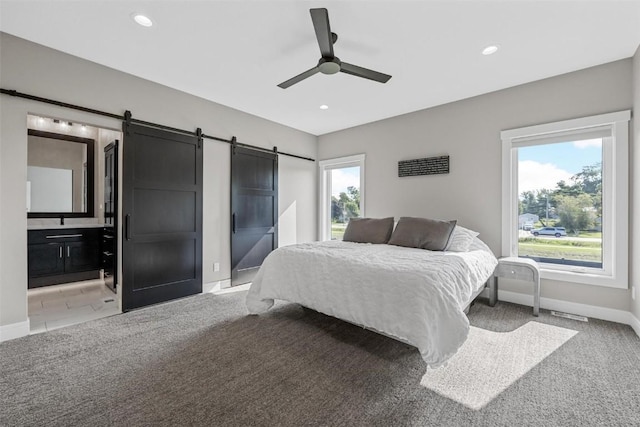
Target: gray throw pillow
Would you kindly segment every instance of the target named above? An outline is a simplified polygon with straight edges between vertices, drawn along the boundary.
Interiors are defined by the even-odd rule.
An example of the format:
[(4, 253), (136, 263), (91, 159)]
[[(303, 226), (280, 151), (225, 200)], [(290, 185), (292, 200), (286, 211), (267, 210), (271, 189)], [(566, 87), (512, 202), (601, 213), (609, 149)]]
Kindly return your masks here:
[(393, 231), (394, 223), (394, 218), (392, 217), (379, 219), (371, 218), (351, 218), (347, 226), (343, 239), (345, 241), (361, 243), (386, 244), (389, 240)]
[(393, 245), (437, 251), (441, 251), (445, 249), (457, 221), (442, 221), (423, 218), (401, 217), (388, 243), (388, 244)]

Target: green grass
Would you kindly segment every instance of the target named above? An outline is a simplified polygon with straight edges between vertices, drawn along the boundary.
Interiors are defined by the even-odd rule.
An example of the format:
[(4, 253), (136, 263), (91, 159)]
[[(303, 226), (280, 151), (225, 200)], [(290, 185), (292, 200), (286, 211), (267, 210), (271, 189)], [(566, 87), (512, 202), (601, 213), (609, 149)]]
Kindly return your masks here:
[(580, 231), (578, 237), (591, 238), (602, 238), (602, 232), (581, 231)]
[(332, 240), (342, 240), (347, 224), (343, 223), (332, 223), (331, 226), (331, 236)]
[(565, 241), (566, 244), (553, 240), (544, 241), (526, 238), (519, 241), (518, 252), (519, 256), (525, 256), (564, 259), (587, 261), (602, 262), (602, 253), (601, 244), (597, 242), (575, 242), (580, 244), (578, 245), (569, 243), (575, 243), (570, 241)]

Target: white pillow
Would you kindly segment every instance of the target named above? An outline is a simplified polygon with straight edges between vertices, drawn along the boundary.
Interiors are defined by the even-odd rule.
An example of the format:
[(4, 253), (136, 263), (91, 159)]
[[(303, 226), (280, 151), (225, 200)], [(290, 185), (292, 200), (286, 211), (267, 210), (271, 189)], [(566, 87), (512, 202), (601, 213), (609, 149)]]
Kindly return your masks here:
[(479, 233), (461, 226), (456, 225), (450, 237), (447, 245), (444, 250), (446, 251), (459, 252), (465, 252), (469, 251), (469, 249), (475, 237), (479, 235)]

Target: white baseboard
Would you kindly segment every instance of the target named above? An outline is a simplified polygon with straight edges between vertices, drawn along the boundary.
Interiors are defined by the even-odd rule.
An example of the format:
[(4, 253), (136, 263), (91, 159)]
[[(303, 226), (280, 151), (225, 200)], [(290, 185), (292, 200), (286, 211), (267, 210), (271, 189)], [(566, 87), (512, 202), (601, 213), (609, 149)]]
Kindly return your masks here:
[[(540, 308), (550, 310), (558, 311), (619, 323), (626, 324), (632, 327), (640, 338), (640, 322), (633, 314), (628, 311), (590, 305), (548, 298), (540, 297)], [(533, 307), (533, 296), (515, 292), (498, 290), (498, 300)]]
[(30, 328), (30, 324), (29, 319), (22, 322), (5, 325), (0, 325), (0, 342), (6, 341), (25, 336), (29, 335)]
[(640, 337), (640, 320), (631, 313), (629, 313), (630, 320), (629, 324), (634, 330), (639, 337)]
[(202, 293), (210, 293), (222, 290), (223, 289), (232, 287), (231, 286), (231, 280), (229, 279), (219, 281), (211, 282), (203, 284), (203, 289)]

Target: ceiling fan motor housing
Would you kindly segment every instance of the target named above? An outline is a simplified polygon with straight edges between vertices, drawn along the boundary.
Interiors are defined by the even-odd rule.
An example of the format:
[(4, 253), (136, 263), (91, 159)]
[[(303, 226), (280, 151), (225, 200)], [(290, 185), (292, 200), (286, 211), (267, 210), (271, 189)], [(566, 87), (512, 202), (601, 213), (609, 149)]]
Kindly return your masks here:
[(321, 58), (318, 64), (318, 68), (321, 73), (331, 75), (329, 74), (334, 74), (340, 71), (341, 67), (341, 63), (338, 57), (332, 58)]
[(331, 32), (327, 8), (312, 8), (310, 12), (320, 51), (321, 57), (316, 66), (302, 73), (279, 84), (278, 87), (285, 89), (297, 83), (314, 75), (319, 72), (328, 75), (334, 74), (341, 72), (351, 75), (375, 81), (382, 83), (386, 83), (392, 76), (341, 61), (334, 54), (333, 46), (338, 38), (336, 33)]

